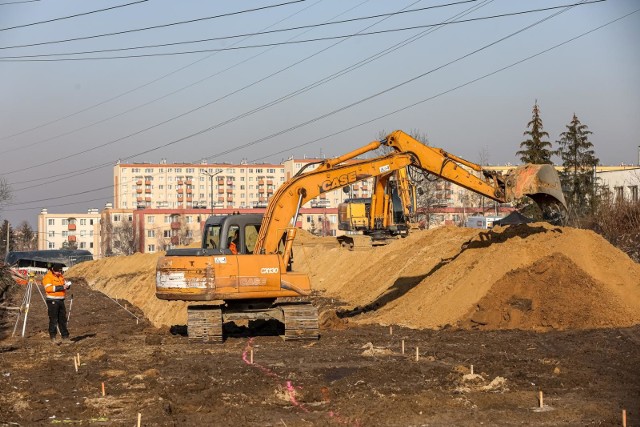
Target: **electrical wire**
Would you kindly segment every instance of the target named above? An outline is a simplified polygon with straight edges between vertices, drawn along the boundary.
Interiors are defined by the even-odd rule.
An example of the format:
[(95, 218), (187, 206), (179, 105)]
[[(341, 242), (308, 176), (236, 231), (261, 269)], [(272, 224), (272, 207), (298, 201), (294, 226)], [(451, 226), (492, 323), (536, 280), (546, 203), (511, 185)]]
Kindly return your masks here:
[[(75, 153), (67, 156), (49, 160), (40, 164), (8, 171), (4, 173), (8, 175), (32, 169), (41, 166), (54, 163), (60, 160), (66, 159), (116, 143), (145, 132), (185, 116), (230, 96), (284, 71), (318, 54), (331, 48), (332, 46), (329, 46), (320, 51), (313, 54), (299, 61), (246, 86), (217, 99), (176, 116), (174, 116), (166, 120), (143, 129), (119, 138)], [(271, 105), (264, 106), (259, 109), (246, 113), (240, 115), (213, 126), (219, 127), (248, 116), (256, 112), (275, 104), (271, 102)], [(143, 155), (162, 147), (157, 148), (133, 155), (128, 157)], [(340, 41), (332, 45), (334, 46), (344, 41)], [(179, 141), (168, 143), (171, 145)], [(181, 140), (191, 138), (189, 136)], [(212, 130), (211, 126), (207, 131)], [(370, 28), (373, 24), (365, 28)]]
[[(411, 13), (463, 4), (477, 1), (479, 0), (464, 0), (456, 2), (419, 8), (397, 12), (365, 16), (356, 18), (305, 25), (272, 30), (240, 34), (203, 39), (150, 45), (137, 46), (89, 51), (69, 53), (61, 53), (53, 55), (75, 55), (91, 53), (96, 53), (133, 50), (173, 46), (178, 45), (200, 43), (211, 41), (216, 41), (279, 33), (293, 31), (303, 29), (313, 29), (325, 26), (355, 22), (389, 16), (395, 16), (400, 14)], [(0, 47), (0, 50), (5, 49), (14, 48), (10, 46), (8, 47)]]
[(88, 15), (112, 10), (142, 3), (149, 1), (150, 0), (139, 0), (130, 3), (119, 5), (114, 6), (106, 8), (85, 12), (72, 15), (61, 17), (25, 24), (14, 26), (12, 27), (0, 28), (0, 31), (5, 31), (15, 29), (28, 27), (37, 25), (59, 21), (74, 18)]
[[(543, 54), (574, 41), (634, 14), (640, 11), (640, 8), (586, 32), (557, 44), (525, 58), (452, 88), (430, 97), (377, 117), (323, 137), (304, 143), (270, 155), (271, 156), (296, 148), (311, 144), (329, 138), (383, 118), (414, 107), (423, 103), (459, 89), (532, 59)], [(511, 37), (556, 16), (565, 11), (561, 11), (525, 27), (513, 33), (476, 50), (477, 51)], [(42, 201), (47, 199), (31, 201), (6, 205), (16, 206)], [(54, 198), (69, 197), (84, 194), (94, 190), (91, 190)], [(237, 148), (239, 149), (254, 144), (271, 137), (269, 136), (245, 145)], [(292, 127), (273, 135), (278, 135), (307, 123), (306, 122), (296, 127)], [(99, 190), (109, 188), (113, 188), (113, 185), (96, 189)], [(400, 87), (397, 85), (386, 91)], [(325, 118), (326, 114), (315, 119)], [(23, 209), (8, 209), (10, 211), (21, 210)], [(344, 106), (342, 109), (334, 110), (334, 112), (344, 110)], [(469, 56), (469, 54), (459, 58)], [(415, 80), (415, 78), (407, 81)], [(365, 100), (372, 98), (368, 97)]]
[[(135, 92), (169, 77), (191, 67), (212, 57), (218, 53), (216, 52), (213, 53), (174, 70), (150, 81), (146, 83), (99, 102), (75, 112), (13, 134), (2, 137), (0, 141), (8, 139), (25, 134), (78, 115), (96, 108)], [(314, 3), (264, 28), (267, 29), (287, 20), (306, 10), (311, 8), (324, 0), (319, 0)], [(178, 92), (192, 86), (188, 85), (177, 91), (172, 93)], [(196, 84), (206, 80), (206, 78), (194, 83)], [(370, 0), (364, 0), (361, 4), (368, 2)], [(358, 6), (354, 6), (351, 10)], [(209, 76), (212, 77), (217, 74)], [(41, 142), (49, 141), (47, 140)]]
[(237, 15), (270, 9), (294, 4), (306, 1), (307, 0), (293, 0), (288, 2), (265, 6), (238, 11), (217, 15), (175, 22), (140, 28), (100, 34), (88, 36), (52, 41), (34, 43), (21, 45), (6, 46), (0, 49), (19, 48), (30, 47), (54, 44), (69, 42), (74, 41), (87, 40), (113, 36), (158, 29), (187, 24)]
[[(278, 42), (250, 45), (208, 49), (200, 49), (184, 51), (113, 56), (70, 58), (38, 59), (63, 56), (71, 56), (116, 51), (124, 51), (138, 48), (130, 48), (98, 50), (78, 52), (7, 56), (0, 56), (0, 62), (53, 62), (76, 61), (135, 59), (157, 57), (187, 55), (203, 53), (231, 51), (288, 45), (293, 45), (341, 39), (394, 33), (441, 26), (445, 25), (460, 24), (521, 15), (532, 13), (536, 13), (563, 8), (604, 2), (609, 0), (594, 0), (590, 1), (557, 6), (488, 16), (455, 21), (437, 23), (368, 32), (314, 38), (310, 39)], [(150, 46), (157, 47), (167, 46), (172, 44)], [(203, 41), (218, 40), (217, 38)], [(185, 43), (199, 43), (199, 41)]]

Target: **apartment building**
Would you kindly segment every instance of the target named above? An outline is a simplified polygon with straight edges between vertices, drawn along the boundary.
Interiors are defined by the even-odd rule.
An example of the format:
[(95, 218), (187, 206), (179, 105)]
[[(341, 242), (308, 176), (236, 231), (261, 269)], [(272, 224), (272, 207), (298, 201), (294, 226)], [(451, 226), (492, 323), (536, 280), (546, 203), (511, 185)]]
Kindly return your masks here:
[[(269, 200), (280, 186), (306, 165), (311, 171), (321, 159), (297, 159), (291, 158), (280, 164), (206, 164), (168, 163), (164, 160), (157, 164), (147, 163), (119, 163), (114, 166), (114, 200), (113, 207), (117, 209), (195, 209), (199, 208), (218, 209), (241, 209), (266, 207)], [(304, 206), (313, 208), (335, 207), (349, 197), (367, 197), (371, 196), (371, 179), (352, 185), (350, 195), (339, 189), (323, 194)]]
[(42, 209), (38, 217), (38, 244), (37, 246), (39, 250), (53, 249), (82, 249), (90, 251), (94, 257), (100, 256), (100, 212), (96, 209), (90, 209), (85, 213), (57, 213), (59, 214), (48, 213), (47, 209)]

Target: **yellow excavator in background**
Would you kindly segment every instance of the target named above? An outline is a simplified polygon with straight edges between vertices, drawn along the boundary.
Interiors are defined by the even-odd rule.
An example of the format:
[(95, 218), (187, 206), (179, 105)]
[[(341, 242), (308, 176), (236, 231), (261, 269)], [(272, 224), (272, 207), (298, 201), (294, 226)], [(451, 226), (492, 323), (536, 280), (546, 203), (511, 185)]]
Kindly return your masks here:
[[(374, 192), (370, 198), (350, 198), (338, 205), (338, 229), (347, 233), (337, 237), (338, 242), (344, 247), (351, 249), (366, 248), (373, 246), (384, 245), (399, 237), (406, 237), (412, 227), (416, 206), (416, 191), (415, 186), (409, 178), (406, 167), (393, 172), (390, 176), (375, 177), (373, 186)], [(345, 189), (349, 189), (348, 185)]]
[[(211, 217), (206, 221), (201, 248), (173, 249), (158, 260), (156, 274), (156, 296), (161, 299), (191, 301), (218, 301), (218, 305), (193, 305), (188, 308), (188, 335), (191, 340), (202, 342), (223, 341), (223, 322), (239, 320), (278, 320), (284, 327), (284, 339), (317, 339), (319, 335), (317, 310), (308, 301), (286, 302), (279, 298), (311, 296), (311, 285), (307, 275), (291, 271), (295, 226), (300, 207), (321, 194), (373, 177), (377, 178), (373, 207), (381, 212), (387, 180), (397, 171), (413, 166), (499, 202), (510, 202), (525, 196), (532, 198), (550, 219), (556, 219), (566, 208), (557, 173), (551, 165), (524, 165), (504, 175), (483, 169), (479, 166), (437, 148), (428, 147), (401, 131), (395, 131), (380, 141), (374, 141), (363, 147), (336, 158), (324, 160), (313, 171), (308, 164), (279, 188), (269, 202), (264, 215), (234, 215), (223, 217)], [(358, 156), (377, 149), (384, 144), (394, 150), (389, 154), (357, 161)], [(465, 169), (462, 165), (480, 173), (479, 177)]]

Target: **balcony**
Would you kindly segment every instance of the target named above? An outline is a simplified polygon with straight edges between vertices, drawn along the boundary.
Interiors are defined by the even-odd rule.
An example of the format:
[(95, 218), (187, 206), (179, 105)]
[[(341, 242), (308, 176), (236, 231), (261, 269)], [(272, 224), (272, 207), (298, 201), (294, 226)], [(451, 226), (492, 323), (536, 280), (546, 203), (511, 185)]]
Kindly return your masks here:
[(181, 225), (182, 224), (178, 221), (175, 221), (171, 222), (171, 229), (174, 230), (180, 229)]
[(267, 193), (270, 195), (273, 194), (274, 190), (272, 188), (268, 188), (270, 189), (267, 189)]
[(136, 199), (137, 202), (142, 202), (143, 201), (143, 197), (137, 197), (137, 201)]
[(184, 183), (184, 181), (182, 180), (180, 180), (176, 183), (179, 185), (183, 185)]
[(151, 197), (145, 197), (145, 201), (148, 202), (152, 201), (151, 200)]
[(227, 183), (227, 185), (233, 185), (234, 183), (234, 181), (230, 180), (228, 180)]
[(224, 197), (218, 197), (217, 201), (220, 203), (224, 202)]
[(176, 190), (178, 194), (181, 194), (179, 195), (183, 194), (183, 191), (185, 191), (181, 188), (180, 188)]
[(149, 192), (150, 194), (152, 190), (149, 188), (150, 189), (145, 189), (145, 193), (149, 194)]
[(76, 236), (74, 235), (69, 235), (68, 238), (68, 242), (76, 242)]
[(75, 231), (76, 229), (76, 224), (74, 223), (69, 223), (68, 226), (68, 230), (71, 231)]
[(187, 202), (192, 202), (193, 200), (193, 196), (189, 194), (188, 196), (187, 194), (187, 199), (186, 197)]
[(265, 197), (260, 197), (259, 200), (259, 202), (266, 202), (267, 200), (267, 198)]
[(233, 196), (229, 196), (228, 198), (227, 196), (227, 202), (233, 202)]
[(259, 193), (264, 193), (265, 191), (265, 189), (263, 188), (261, 188), (259, 189), (258, 190)]
[(259, 180), (258, 183), (258, 185), (264, 185), (265, 183), (265, 181), (263, 180)]
[(180, 241), (179, 236), (172, 236), (171, 239), (171, 244), (174, 245), (178, 245)]
[(145, 185), (150, 186), (151, 184), (151, 180), (146, 180), (145, 183)]
[(266, 181), (267, 185), (273, 185), (273, 180), (268, 180)]
[(186, 193), (188, 194), (192, 194), (193, 190), (189, 188), (190, 189), (186, 189)]
[(142, 182), (142, 180), (137, 180), (136, 183), (137, 186), (142, 185), (143, 180)]
[(227, 188), (226, 192), (229, 193), (233, 193), (233, 189), (229, 188)]
[(218, 190), (218, 194), (224, 194), (224, 189), (220, 188)]
[(140, 188), (138, 189), (136, 189), (136, 193), (141, 194), (143, 190)]
[(192, 185), (193, 183), (194, 182), (190, 179), (188, 179), (184, 182), (188, 185)]

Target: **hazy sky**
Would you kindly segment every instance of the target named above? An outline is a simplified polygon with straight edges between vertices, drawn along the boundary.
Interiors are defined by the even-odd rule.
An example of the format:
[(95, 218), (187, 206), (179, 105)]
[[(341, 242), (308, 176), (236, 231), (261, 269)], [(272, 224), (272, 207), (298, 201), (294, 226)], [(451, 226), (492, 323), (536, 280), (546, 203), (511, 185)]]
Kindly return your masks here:
[(496, 16), (578, 3), (574, 1), (419, 1), (343, 0), (207, 1), (203, 0), (41, 1), (1, 0), (0, 15), (0, 174), (13, 188), (14, 199), (0, 211), (15, 226), (24, 219), (34, 224), (41, 207), (53, 212), (80, 213), (112, 201), (112, 179), (114, 162), (196, 162), (204, 158), (211, 162), (280, 162), (289, 156), (332, 157), (364, 145), (384, 131), (399, 129), (427, 134), (430, 144), (477, 163), (487, 157), (490, 164), (519, 163), (516, 154), (537, 99), (544, 125), (553, 145), (574, 114), (592, 130), (591, 141), (602, 164), (637, 163), (640, 128), (640, 12), (599, 28), (640, 8), (638, 0), (612, 0), (508, 16)]

